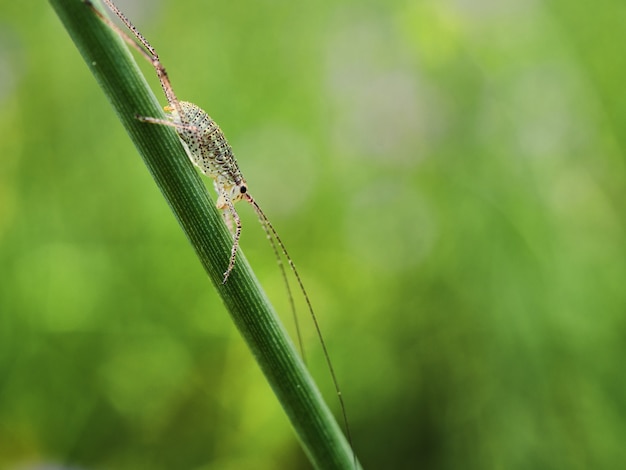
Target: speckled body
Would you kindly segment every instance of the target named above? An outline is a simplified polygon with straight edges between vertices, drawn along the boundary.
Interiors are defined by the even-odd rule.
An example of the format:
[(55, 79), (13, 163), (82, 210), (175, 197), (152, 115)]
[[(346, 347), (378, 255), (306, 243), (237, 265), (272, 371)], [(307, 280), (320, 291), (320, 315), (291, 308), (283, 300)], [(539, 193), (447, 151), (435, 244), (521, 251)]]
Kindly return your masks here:
[[(220, 195), (228, 196), (232, 202), (239, 200), (246, 191), (245, 181), (240, 171), (232, 150), (220, 128), (211, 117), (198, 106), (189, 102), (179, 101), (179, 109), (182, 116), (171, 106), (166, 109), (171, 112), (170, 118), (175, 125), (180, 138), (185, 142), (191, 161), (207, 176), (213, 179), (217, 190)], [(218, 207), (222, 208), (227, 201), (218, 201)]]

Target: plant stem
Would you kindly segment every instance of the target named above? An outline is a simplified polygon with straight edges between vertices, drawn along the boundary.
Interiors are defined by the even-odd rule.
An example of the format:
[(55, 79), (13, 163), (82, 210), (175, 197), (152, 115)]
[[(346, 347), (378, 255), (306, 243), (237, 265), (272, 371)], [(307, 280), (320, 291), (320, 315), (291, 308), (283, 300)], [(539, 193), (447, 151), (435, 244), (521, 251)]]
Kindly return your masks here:
[(315, 467), (321, 469), (354, 469), (358, 464), (344, 436), (295, 350), (243, 255), (239, 252), (234, 270), (227, 283), (222, 286), (222, 276), (228, 261), (232, 244), (232, 238), (198, 174), (189, 160), (174, 130), (168, 127), (143, 123), (136, 119), (136, 115), (162, 117), (163, 113), (157, 101), (121, 38), (98, 18), (86, 4), (79, 0), (50, 0), (93, 75), (103, 89), (190, 242), (223, 301), (235, 324), (245, 340), (288, 416), (305, 451)]

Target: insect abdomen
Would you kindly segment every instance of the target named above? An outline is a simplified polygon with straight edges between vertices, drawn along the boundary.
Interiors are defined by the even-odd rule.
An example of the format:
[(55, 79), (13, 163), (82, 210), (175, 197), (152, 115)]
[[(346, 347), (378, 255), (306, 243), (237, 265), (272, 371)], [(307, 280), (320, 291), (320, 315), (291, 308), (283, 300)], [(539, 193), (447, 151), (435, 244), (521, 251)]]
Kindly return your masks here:
[(219, 183), (233, 184), (239, 184), (242, 178), (231, 148), (220, 128), (210, 116), (200, 108), (192, 103), (186, 102), (180, 102), (180, 107), (183, 115), (179, 122), (184, 126), (178, 129), (179, 135), (188, 146), (193, 163), (206, 175), (214, 179)]

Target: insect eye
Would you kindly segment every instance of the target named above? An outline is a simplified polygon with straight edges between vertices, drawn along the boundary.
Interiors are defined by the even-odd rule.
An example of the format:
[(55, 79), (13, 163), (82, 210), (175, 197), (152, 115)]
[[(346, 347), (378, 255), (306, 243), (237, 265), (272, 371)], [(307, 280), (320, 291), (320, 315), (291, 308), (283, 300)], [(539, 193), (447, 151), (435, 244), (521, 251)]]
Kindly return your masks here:
[(240, 189), (240, 193), (243, 194), (247, 192), (247, 187), (245, 186), (241, 186)]

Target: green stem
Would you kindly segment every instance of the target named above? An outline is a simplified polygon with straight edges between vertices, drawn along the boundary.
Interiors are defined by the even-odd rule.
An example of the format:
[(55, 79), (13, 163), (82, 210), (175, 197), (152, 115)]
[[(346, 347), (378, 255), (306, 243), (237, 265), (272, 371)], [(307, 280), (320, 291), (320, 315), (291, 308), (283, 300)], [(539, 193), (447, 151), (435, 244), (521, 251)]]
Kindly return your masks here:
[(237, 263), (227, 283), (222, 286), (222, 276), (227, 265), (232, 244), (232, 238), (210, 198), (200, 177), (189, 160), (174, 130), (168, 127), (146, 124), (135, 119), (136, 115), (160, 117), (163, 112), (123, 41), (80, 0), (50, 0), (88, 66), (107, 96), (196, 252), (198, 257), (223, 300), (234, 322), (252, 352), (290, 420), (306, 452), (314, 466), (321, 469), (353, 469), (358, 466), (349, 445), (290, 341), (242, 253), (238, 253)]

